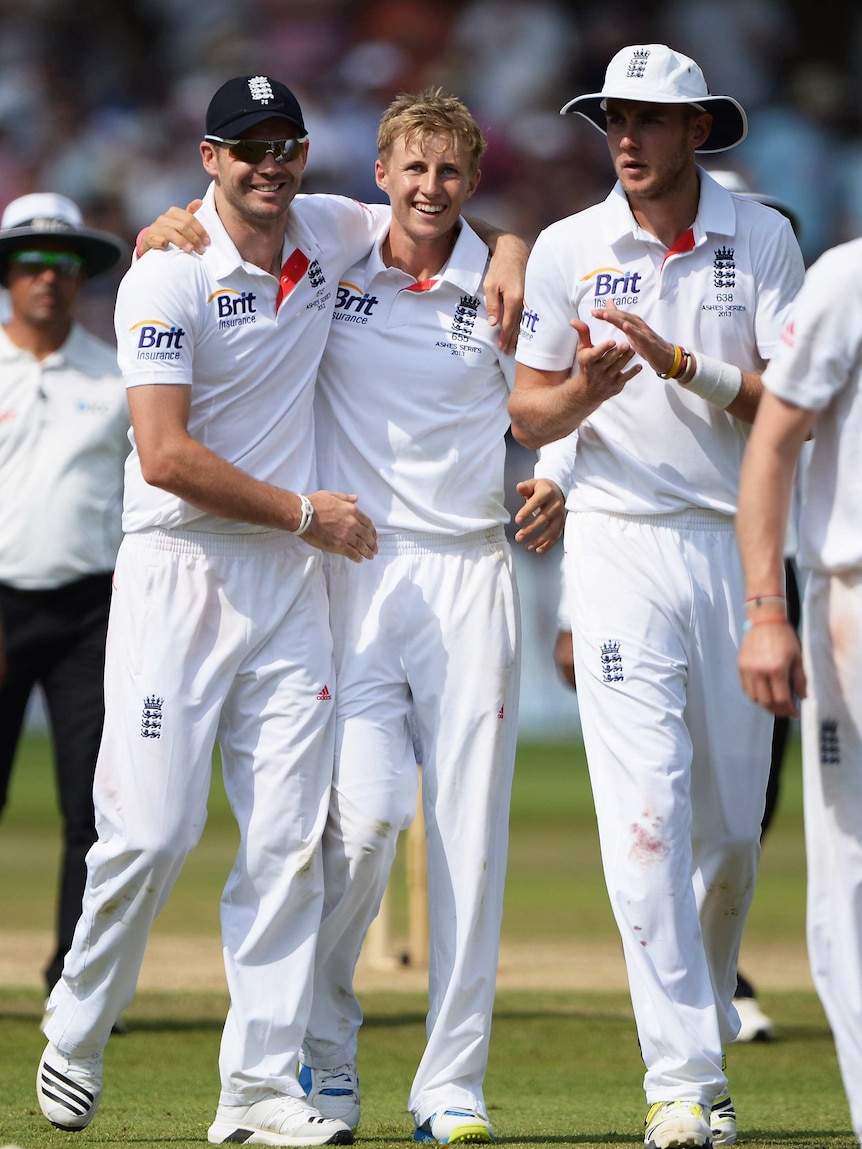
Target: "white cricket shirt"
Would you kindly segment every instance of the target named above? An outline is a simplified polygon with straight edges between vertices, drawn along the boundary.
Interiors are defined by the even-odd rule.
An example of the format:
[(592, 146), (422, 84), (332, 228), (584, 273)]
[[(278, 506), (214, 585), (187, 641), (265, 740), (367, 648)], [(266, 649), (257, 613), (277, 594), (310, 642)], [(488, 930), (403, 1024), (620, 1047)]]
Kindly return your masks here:
[[(612, 299), (621, 310), (639, 314), (662, 338), (749, 370), (761, 370), (774, 353), (791, 304), (804, 276), (803, 260), (788, 220), (777, 211), (730, 194), (702, 170), (699, 211), (692, 227), (671, 250), (637, 225), (619, 182), (604, 202), (550, 226), (538, 238), (528, 264), (523, 317), (516, 359), (538, 370), (571, 370), (579, 340), (568, 322), (575, 316), (589, 324), (592, 342), (625, 341), (620, 332), (590, 315)], [(738, 474), (749, 427), (673, 382), (662, 380), (641, 359), (642, 371), (579, 425), (573, 486), (566, 505), (572, 510), (638, 515), (674, 512), (694, 507), (735, 514)]]
[[(297, 197), (290, 206), (280, 279), (242, 260), (217, 215), (212, 184), (197, 215), (212, 240), (202, 257), (178, 251), (148, 252), (129, 269), (119, 288), (115, 317), (119, 361), (127, 387), (151, 384), (191, 385), (190, 434), (205, 446), (256, 479), (297, 492), (317, 489), (312, 414), (313, 384), (328, 332), (339, 279), (346, 268), (367, 251), (389, 214), (389, 206), (365, 205), (342, 197), (318, 195)], [(136, 449), (127, 462), (123, 527), (127, 533), (155, 527), (218, 532), (259, 532), (266, 528), (207, 514), (172, 494), (144, 483)]]
[(114, 350), (74, 322), (68, 338), (58, 350), (39, 362), (30, 352), (17, 347), (0, 327), (0, 582), (25, 590), (52, 589), (93, 574), (113, 571), (121, 536), (123, 465), (129, 450), (127, 401)]
[(397, 268), (385, 266), (381, 257), (382, 235), (371, 253), (348, 271), (339, 284), (330, 335), (320, 367), (315, 405), (320, 479), (326, 488), (360, 494), (362, 507), (380, 531), (422, 531), (456, 535), (507, 522), (503, 485), (508, 398), (514, 375), (514, 360), (499, 349), (497, 329), (489, 327), (482, 286), (489, 250), (464, 220), (449, 261), (432, 280), (420, 282)]
[(805, 568), (829, 575), (862, 568), (862, 385), (862, 292), (858, 278), (862, 259), (862, 238), (828, 250), (809, 270), (779, 348), (764, 375), (764, 386), (783, 400), (819, 414), (803, 480), (801, 515), (799, 524), (800, 562)]

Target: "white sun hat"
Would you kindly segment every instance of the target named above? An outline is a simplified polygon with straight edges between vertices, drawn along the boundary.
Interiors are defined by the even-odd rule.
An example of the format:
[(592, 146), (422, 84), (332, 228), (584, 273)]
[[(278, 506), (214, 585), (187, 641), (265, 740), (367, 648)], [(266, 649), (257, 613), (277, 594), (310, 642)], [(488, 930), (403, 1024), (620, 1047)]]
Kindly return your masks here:
[(602, 132), (606, 132), (606, 99), (613, 99), (662, 104), (690, 104), (711, 114), (714, 119), (707, 140), (697, 151), (703, 153), (719, 152), (735, 147), (747, 137), (748, 129), (746, 112), (732, 96), (710, 95), (702, 70), (692, 59), (661, 44), (626, 46), (615, 55), (608, 66), (602, 91), (576, 97), (564, 105), (560, 114), (573, 113), (583, 116)]

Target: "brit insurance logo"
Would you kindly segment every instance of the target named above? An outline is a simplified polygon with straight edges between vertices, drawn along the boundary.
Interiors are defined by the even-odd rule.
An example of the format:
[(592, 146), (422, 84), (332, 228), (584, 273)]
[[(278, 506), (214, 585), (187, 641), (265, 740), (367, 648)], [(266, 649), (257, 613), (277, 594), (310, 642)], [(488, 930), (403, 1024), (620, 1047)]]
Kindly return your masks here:
[(525, 299), (522, 310), (520, 324), (520, 332), (519, 337), (527, 343), (531, 342), (536, 334), (540, 319), (539, 313), (529, 306)]
[(216, 314), (218, 329), (224, 330), (256, 323), (257, 319), (256, 297), (255, 292), (223, 288), (212, 293), (207, 300), (207, 305), (214, 305)]
[(622, 309), (638, 305), (643, 285), (643, 277), (639, 271), (626, 271), (613, 267), (600, 267), (582, 277), (581, 282), (587, 283), (594, 281), (593, 307), (598, 308), (605, 308), (609, 299)]
[(156, 360), (163, 361), (178, 360), (184, 348), (182, 340), (186, 333), (181, 327), (167, 324), (159, 320), (143, 320), (131, 327), (130, 331), (137, 334), (137, 347), (136, 358), (140, 361)]
[(367, 324), (379, 302), (377, 297), (366, 292), (358, 286), (347, 281), (340, 281), (337, 288), (336, 299), (333, 317), (336, 321), (362, 325)]

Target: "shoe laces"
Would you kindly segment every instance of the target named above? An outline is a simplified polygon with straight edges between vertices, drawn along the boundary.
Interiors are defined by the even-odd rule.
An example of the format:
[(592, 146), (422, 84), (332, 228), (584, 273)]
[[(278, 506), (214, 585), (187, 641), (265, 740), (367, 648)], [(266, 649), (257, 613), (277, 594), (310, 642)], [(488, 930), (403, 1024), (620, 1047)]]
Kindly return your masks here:
[(268, 1128), (280, 1130), (284, 1122), (301, 1117), (320, 1117), (319, 1112), (305, 1099), (282, 1094), (278, 1099), (272, 1099), (271, 1107), (267, 1108), (263, 1117), (263, 1123)]
[(65, 1073), (74, 1079), (76, 1074), (84, 1074), (101, 1081), (103, 1070), (103, 1054), (99, 1053), (88, 1057), (78, 1056), (67, 1056), (54, 1047), (53, 1051), (46, 1056), (45, 1063), (56, 1071)]
[(318, 1076), (319, 1084), (318, 1091), (330, 1094), (342, 1092), (346, 1093), (353, 1092), (358, 1080), (353, 1064), (348, 1062), (332, 1069), (316, 1071)]

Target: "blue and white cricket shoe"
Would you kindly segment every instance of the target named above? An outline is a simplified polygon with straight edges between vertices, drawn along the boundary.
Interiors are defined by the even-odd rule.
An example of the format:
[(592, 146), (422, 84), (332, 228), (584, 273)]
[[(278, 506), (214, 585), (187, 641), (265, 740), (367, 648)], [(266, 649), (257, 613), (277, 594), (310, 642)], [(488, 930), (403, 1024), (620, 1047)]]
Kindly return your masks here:
[(475, 1111), (458, 1107), (453, 1107), (434, 1114), (415, 1130), (413, 1140), (419, 1142), (434, 1141), (442, 1145), (489, 1143), (497, 1139), (495, 1131), (487, 1119)]
[(324, 1116), (344, 1122), (355, 1132), (359, 1124), (361, 1114), (358, 1076), (355, 1062), (351, 1061), (330, 1069), (317, 1069), (306, 1065), (300, 1060), (298, 1080), (309, 1102)]

